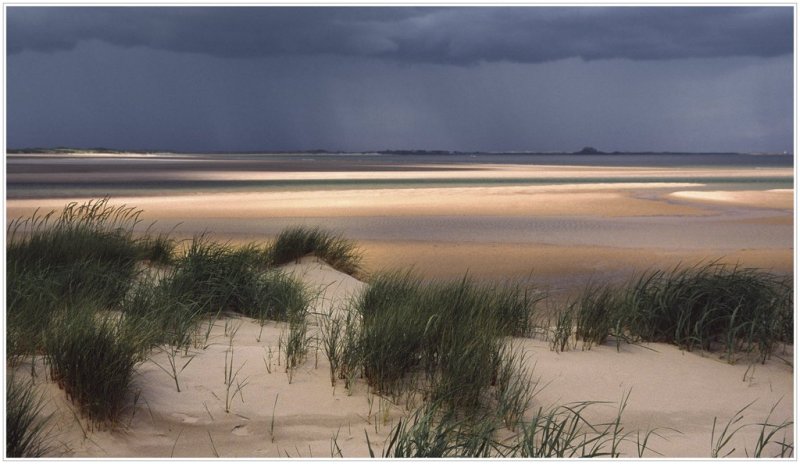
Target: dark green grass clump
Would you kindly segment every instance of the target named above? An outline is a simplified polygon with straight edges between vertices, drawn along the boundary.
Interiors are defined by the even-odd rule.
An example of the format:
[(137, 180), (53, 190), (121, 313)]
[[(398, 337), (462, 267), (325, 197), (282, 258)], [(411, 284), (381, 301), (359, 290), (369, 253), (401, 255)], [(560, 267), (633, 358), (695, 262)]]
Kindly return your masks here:
[(138, 273), (136, 266), (145, 248), (139, 240), (133, 238), (133, 230), (139, 222), (139, 210), (123, 206), (110, 206), (107, 198), (82, 204), (70, 203), (56, 217), (56, 212), (17, 219), (10, 223), (7, 247), (7, 345), (10, 356), (35, 354), (42, 350), (41, 335), (54, 312), (87, 304), (104, 309), (114, 309), (128, 292)]
[(361, 270), (361, 255), (353, 242), (344, 238), (340, 235), (335, 234), (317, 227), (311, 228), (299, 226), (284, 229), (272, 243), (269, 250), (269, 260), (272, 265), (279, 265), (295, 261), (305, 256), (313, 254), (337, 270), (352, 275)]
[(723, 349), (732, 362), (737, 352), (758, 352), (764, 362), (780, 343), (791, 343), (793, 334), (792, 287), (790, 279), (759, 270), (712, 263), (690, 267), (677, 267), (671, 271), (649, 271), (622, 287), (589, 287), (575, 304), (578, 316), (577, 335), (587, 343), (603, 343), (608, 335), (613, 334), (619, 339), (627, 339), (671, 343), (687, 350), (699, 349), (708, 350)]
[(15, 220), (10, 223), (7, 250), (7, 260), (9, 267), (9, 278), (16, 288), (18, 282), (31, 278), (31, 272), (39, 279), (48, 278), (47, 288), (54, 292), (53, 298), (60, 300), (78, 300), (90, 298), (95, 302), (112, 305), (124, 295), (136, 273), (135, 265), (142, 252), (141, 246), (132, 236), (134, 229), (139, 222), (140, 210), (123, 206), (109, 206), (107, 199), (79, 204), (70, 202), (56, 218), (54, 212), (41, 216), (35, 214), (29, 218)]
[(30, 269), (20, 270), (20, 266), (13, 263), (8, 263), (7, 270), (6, 334), (7, 354), (12, 365), (22, 356), (37, 353), (41, 348), (41, 335), (49, 322), (51, 314), (56, 308), (60, 306), (58, 297), (60, 285), (45, 269)]
[(362, 325), (360, 344), (364, 374), (370, 384), (379, 391), (396, 395), (408, 387), (407, 380), (423, 374), (426, 381), (429, 395), (433, 400), (445, 402), (454, 407), (470, 407), (484, 404), (488, 388), (496, 383), (504, 336), (525, 334), (529, 329), (537, 299), (524, 285), (477, 284), (466, 278), (460, 281), (424, 283), (410, 272), (391, 272), (375, 276), (357, 303)]
[(257, 258), (255, 254), (238, 252), (229, 246), (208, 240), (205, 236), (193, 238), (184, 255), (177, 258), (171, 272), (162, 279), (161, 287), (173, 301), (182, 302), (203, 313), (215, 313), (227, 310), (241, 312), (255, 304), (258, 293), (258, 285)]
[(646, 340), (674, 343), (687, 349), (699, 348), (709, 350), (716, 344), (721, 344), (731, 349), (747, 349), (756, 348), (766, 358), (772, 351), (776, 342), (791, 340), (792, 314), (792, 289), (789, 281), (759, 270), (711, 264), (687, 269), (676, 269), (671, 272), (656, 271), (641, 277), (633, 286), (629, 297), (631, 309), (635, 315), (630, 326), (631, 333)]
[(208, 240), (203, 237), (196, 237), (189, 246), (185, 254), (177, 258), (171, 272), (162, 279), (160, 287), (170, 301), (184, 303), (192, 313), (211, 314), (227, 311), (235, 312), (254, 318), (287, 321), (293, 313), (302, 312), (309, 302), (307, 293), (299, 282), (283, 273), (266, 268), (265, 252), (255, 246), (236, 248)]
[(576, 336), (584, 342), (584, 346), (588, 348), (593, 344), (599, 345), (605, 343), (608, 337), (616, 327), (620, 302), (618, 296), (609, 286), (595, 285), (588, 285), (573, 304), (569, 311), (576, 319)]
[(101, 425), (114, 425), (128, 397), (135, 365), (144, 360), (143, 353), (147, 350), (138, 343), (141, 339), (140, 332), (149, 330), (145, 320), (135, 320), (107, 313), (101, 313), (91, 310), (75, 310), (56, 315), (45, 333), (45, 345), (51, 377), (66, 392), (67, 396), (95, 423)]
[(140, 259), (147, 260), (150, 264), (161, 265), (167, 265), (172, 263), (177, 245), (177, 241), (168, 235), (170, 234), (160, 233), (156, 236), (146, 235), (140, 239), (139, 243), (140, 253)]
[(124, 313), (154, 321), (155, 336), (151, 340), (153, 346), (163, 343), (187, 349), (195, 340), (195, 335), (200, 323), (227, 313), (235, 313), (254, 318), (263, 323), (267, 320), (292, 322), (296, 325), (305, 318), (311, 299), (308, 291), (300, 281), (290, 275), (268, 267), (264, 249), (254, 245), (237, 248), (200, 236), (193, 239), (182, 254), (173, 257), (171, 266), (159, 279), (152, 276), (139, 280), (121, 303)]
[(48, 435), (49, 430), (48, 425), (50, 416), (41, 416), (45, 405), (43, 396), (37, 393), (32, 380), (22, 381), (16, 380), (12, 374), (7, 377), (6, 402), (6, 458), (30, 458), (41, 457), (51, 451)]
[(54, 211), (42, 216), (35, 212), (30, 218), (16, 219), (9, 224), (9, 242), (7, 246), (7, 258), (12, 261), (29, 265), (45, 264), (54, 266), (65, 265), (84, 260), (97, 260), (105, 262), (126, 262), (135, 260), (139, 248), (131, 238), (134, 227), (138, 224), (141, 211), (124, 205), (118, 206), (110, 206), (107, 198), (82, 204), (73, 202), (65, 206), (57, 218)]

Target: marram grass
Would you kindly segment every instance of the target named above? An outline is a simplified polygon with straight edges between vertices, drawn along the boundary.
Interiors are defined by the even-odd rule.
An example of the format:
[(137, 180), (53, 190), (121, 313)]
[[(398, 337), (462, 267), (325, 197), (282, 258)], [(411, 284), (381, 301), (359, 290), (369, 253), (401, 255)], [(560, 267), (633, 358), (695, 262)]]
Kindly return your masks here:
[[(502, 425), (495, 416), (488, 414), (473, 416), (464, 416), (439, 403), (428, 403), (417, 409), (408, 417), (399, 421), (389, 434), (381, 454), (382, 458), (428, 458), (457, 457), (480, 458), (580, 458), (595, 457), (616, 458), (621, 456), (623, 443), (635, 443), (639, 458), (651, 449), (639, 443), (641, 434), (625, 431), (621, 424), (627, 397), (620, 404), (615, 417), (606, 422), (592, 422), (587, 418), (589, 410), (601, 404), (597, 402), (581, 402), (539, 409), (528, 419), (522, 423), (517, 433), (501, 435)], [(370, 456), (375, 457), (375, 452), (369, 445)]]
[(138, 333), (149, 329), (145, 320), (128, 318), (123, 315), (95, 311), (91, 309), (77, 309), (56, 314), (45, 333), (44, 342), (51, 377), (66, 393), (68, 398), (95, 424), (102, 426), (115, 424), (128, 400), (135, 365), (144, 360), (142, 355), (144, 351), (137, 342), (141, 340)]
[(337, 270), (351, 275), (361, 271), (361, 255), (353, 242), (329, 231), (317, 227), (313, 228), (299, 226), (288, 228), (280, 232), (270, 246), (268, 251), (269, 261), (272, 265), (279, 265), (295, 261), (305, 256), (313, 254)]
[(42, 413), (46, 404), (44, 396), (37, 390), (31, 379), (20, 380), (14, 375), (7, 375), (6, 386), (6, 458), (35, 458), (44, 456), (53, 450), (52, 443), (50, 422), (51, 416)]
[(259, 319), (288, 320), (290, 312), (301, 311), (308, 302), (303, 288), (296, 280), (276, 270), (265, 269), (263, 251), (255, 247), (236, 248), (210, 240), (202, 235), (193, 239), (185, 253), (175, 258), (173, 268), (162, 280), (159, 287), (172, 300), (181, 301), (202, 313), (217, 313), (221, 311), (231, 311)]
[(603, 343), (610, 334), (620, 339), (670, 343), (687, 350), (723, 351), (730, 362), (734, 362), (738, 353), (757, 353), (763, 363), (772, 353), (779, 343), (792, 343), (793, 316), (791, 279), (756, 269), (725, 265), (713, 262), (689, 267), (676, 267), (670, 271), (655, 270), (643, 273), (623, 286), (601, 285), (590, 286), (570, 305), (577, 318), (576, 336), (587, 346)]
[(107, 198), (82, 204), (70, 203), (56, 216), (54, 211), (42, 216), (37, 213), (30, 217), (12, 220), (8, 228), (7, 262), (14, 275), (24, 279), (32, 272), (48, 279), (47, 285), (55, 300), (78, 300), (90, 297), (94, 302), (112, 306), (125, 294), (136, 273), (136, 263), (141, 253), (141, 246), (133, 237), (133, 232), (139, 221), (140, 210), (124, 206), (110, 206)]
[(503, 343), (502, 337), (527, 333), (539, 298), (534, 290), (522, 285), (480, 284), (466, 278), (456, 281), (423, 282), (421, 278), (408, 271), (394, 271), (376, 275), (355, 304), (355, 311), (360, 316), (361, 332), (359, 343), (362, 371), (368, 382), (376, 391), (398, 396), (409, 387), (408, 378), (424, 376), (425, 396), (460, 409), (485, 405), (488, 391), (496, 382)]

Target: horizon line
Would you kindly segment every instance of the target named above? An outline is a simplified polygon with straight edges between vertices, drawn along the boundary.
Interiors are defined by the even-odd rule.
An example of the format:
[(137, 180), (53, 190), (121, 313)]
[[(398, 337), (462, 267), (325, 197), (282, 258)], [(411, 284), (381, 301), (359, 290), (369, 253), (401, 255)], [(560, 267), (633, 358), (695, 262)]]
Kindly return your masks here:
[(396, 149), (360, 150), (304, 149), (286, 149), (232, 150), (182, 150), (151, 148), (143, 149), (136, 149), (101, 147), (75, 147), (58, 146), (54, 147), (34, 147), (6, 148), (6, 154), (35, 154), (72, 152), (76, 153), (145, 154), (253, 154), (368, 154), (415, 154), (448, 155), (471, 154), (542, 154), (603, 155), (628, 154), (722, 154), (745, 155), (795, 155), (789, 151), (778, 152), (766, 151), (741, 152), (735, 151), (683, 151), (661, 150), (620, 150), (606, 151), (588, 147), (575, 151), (501, 150), (456, 150), (434, 149)]

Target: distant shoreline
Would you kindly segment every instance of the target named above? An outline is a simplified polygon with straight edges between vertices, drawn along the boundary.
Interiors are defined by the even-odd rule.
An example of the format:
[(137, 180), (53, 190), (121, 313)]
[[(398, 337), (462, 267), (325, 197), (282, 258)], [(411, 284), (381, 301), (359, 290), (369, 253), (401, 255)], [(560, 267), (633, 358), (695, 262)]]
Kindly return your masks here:
[(565, 155), (588, 156), (628, 155), (708, 155), (793, 156), (793, 153), (762, 152), (753, 153), (741, 152), (732, 152), (638, 151), (598, 151), (594, 153), (557, 151), (548, 152), (544, 151), (461, 151), (439, 150), (377, 150), (355, 151), (320, 150), (269, 150), (247, 151), (190, 151), (168, 150), (131, 150), (104, 148), (67, 148), (63, 147), (49, 148), (32, 147), (34, 148), (8, 148), (5, 154), (62, 154), (66, 155), (87, 153), (88, 154), (129, 155), (129, 154), (144, 155), (164, 154), (169, 155), (188, 155), (192, 154), (207, 155), (218, 155), (222, 154), (239, 155), (285, 155), (289, 154), (306, 155), (368, 154), (381, 155), (453, 155), (457, 156), (470, 155)]

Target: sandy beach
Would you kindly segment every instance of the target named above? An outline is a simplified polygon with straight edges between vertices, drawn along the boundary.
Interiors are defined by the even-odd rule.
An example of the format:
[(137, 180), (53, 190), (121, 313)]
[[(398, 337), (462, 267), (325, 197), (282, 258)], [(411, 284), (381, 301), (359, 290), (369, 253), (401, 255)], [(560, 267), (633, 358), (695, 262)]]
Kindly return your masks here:
[[(101, 158), (105, 163), (60, 164), (35, 158), (10, 170), (6, 220), (59, 208), (69, 201), (84, 201), (92, 196), (68, 195), (73, 189), (104, 192), (97, 182), (118, 182), (122, 185), (111, 201), (142, 208), (140, 230), (170, 232), (174, 238), (187, 239), (203, 233), (234, 245), (268, 241), (289, 225), (321, 226), (354, 240), (364, 258), (362, 273), (350, 277), (311, 257), (282, 267), (319, 292), (312, 313), (309, 337), (318, 336), (321, 314), (342, 310), (377, 271), (411, 267), (427, 279), (459, 279), (466, 274), (483, 281), (525, 280), (550, 295), (541, 307), (544, 315), (591, 282), (623, 282), (642, 271), (711, 261), (763, 269), (782, 275), (793, 271), (793, 189), (775, 188), (773, 178), (791, 178), (791, 168), (650, 168), (582, 166), (420, 165), (417, 170), (382, 169), (309, 171), (290, 164), (275, 172), (242, 170), (235, 162), (164, 160), (171, 168), (126, 169), (137, 161)], [(40, 365), (37, 381), (49, 397), (47, 411), (54, 413), (58, 455), (77, 457), (339, 457), (368, 457), (365, 431), (378, 454), (393, 427), (410, 409), (373, 393), (362, 378), (349, 391), (340, 383), (331, 388), (326, 357), (313, 345), (304, 363), (289, 377), (275, 354), (287, 330), (286, 323), (269, 322), (262, 327), (254, 320), (236, 315), (212, 324), (206, 346), (191, 350), (191, 361), (180, 375), (181, 393), (163, 369), (168, 355), (159, 351), (137, 367), (133, 388), (137, 395), (116, 430), (90, 430)], [(583, 401), (611, 402), (592, 406), (587, 417), (597, 421), (610, 420), (624, 395), (631, 393), (622, 421), (626, 431), (660, 429), (648, 446), (665, 457), (709, 457), (713, 420), (725, 422), (749, 402), (743, 421), (754, 424), (767, 418), (776, 423), (793, 419), (793, 346), (784, 347), (763, 365), (742, 361), (731, 365), (717, 353), (688, 352), (662, 342), (617, 346), (612, 342), (583, 351), (579, 343), (566, 352), (553, 352), (546, 335), (509, 340), (526, 354), (525, 364), (539, 381), (533, 408)], [(233, 187), (238, 180), (270, 181), (279, 179), (326, 182), (351, 179), (367, 181), (413, 181), (407, 185), (344, 185)], [(224, 369), (231, 349), (246, 385), (230, 402), (230, 413), (225, 411)], [(757, 427), (747, 427), (735, 437), (733, 456), (744, 457), (758, 436)], [(188, 179), (232, 183), (230, 188), (207, 186), (197, 191), (181, 191), (170, 183)], [(36, 198), (15, 195), (15, 188), (34, 179), (47, 188)], [(167, 182), (161, 192), (136, 183), (155, 180)], [(63, 195), (43, 196), (61, 183), (70, 184)], [(624, 456), (636, 456), (635, 442), (623, 444)], [(511, 185), (486, 184), (486, 179), (512, 179)], [(766, 186), (760, 190), (744, 180), (754, 178)], [(472, 180), (475, 185), (451, 185), (453, 181)]]

